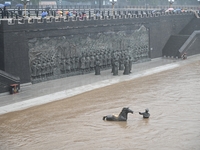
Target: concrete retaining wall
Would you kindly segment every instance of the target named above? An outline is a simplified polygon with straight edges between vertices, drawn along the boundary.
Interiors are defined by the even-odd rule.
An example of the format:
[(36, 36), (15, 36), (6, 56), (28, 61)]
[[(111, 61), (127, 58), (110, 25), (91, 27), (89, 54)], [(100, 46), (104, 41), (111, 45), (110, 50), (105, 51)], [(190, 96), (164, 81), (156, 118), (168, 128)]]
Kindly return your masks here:
[(70, 19), (66, 20), (62, 18), (57, 20), (53, 18), (50, 20), (34, 20), (30, 21), (26, 20), (22, 20), (21, 22), (14, 20), (10, 23), (5, 20), (0, 21), (0, 70), (4, 70), (4, 71), (14, 75), (20, 77), (22, 83), (26, 83), (30, 82), (29, 52), (28, 45), (28, 40), (35, 38), (52, 37), (56, 37), (74, 35), (80, 35), (87, 33), (98, 33), (110, 31), (116, 32), (117, 31), (125, 31), (137, 29), (143, 25), (149, 29), (149, 48), (151, 51), (150, 55), (152, 59), (153, 58), (162, 57), (162, 50), (171, 35), (175, 35), (184, 29), (184, 28), (195, 16), (191, 13), (186, 13), (182, 14), (165, 14), (157, 16), (148, 16), (150, 17), (142, 16), (119, 16), (108, 18), (103, 19), (97, 18), (98, 19), (92, 18), (88, 21), (85, 17), (83, 21), (78, 18), (75, 20)]

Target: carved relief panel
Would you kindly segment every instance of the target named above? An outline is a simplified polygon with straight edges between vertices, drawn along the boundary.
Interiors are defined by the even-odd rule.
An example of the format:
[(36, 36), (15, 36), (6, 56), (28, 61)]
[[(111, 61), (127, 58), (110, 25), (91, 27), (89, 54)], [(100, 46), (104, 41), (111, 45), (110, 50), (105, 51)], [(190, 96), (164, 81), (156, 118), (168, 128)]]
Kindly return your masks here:
[(95, 61), (98, 59), (101, 69), (109, 69), (111, 66), (111, 61), (117, 54), (123, 62), (123, 58), (127, 56), (131, 58), (133, 62), (143, 61), (149, 60), (149, 32), (147, 28), (143, 25), (137, 30), (126, 31), (112, 32), (107, 32), (95, 34), (93, 33), (86, 33), (86, 34), (57, 37), (52, 37), (36, 38), (28, 40), (29, 52), (29, 58), (31, 75), (31, 79), (33, 83), (69, 76), (87, 73), (94, 71)]

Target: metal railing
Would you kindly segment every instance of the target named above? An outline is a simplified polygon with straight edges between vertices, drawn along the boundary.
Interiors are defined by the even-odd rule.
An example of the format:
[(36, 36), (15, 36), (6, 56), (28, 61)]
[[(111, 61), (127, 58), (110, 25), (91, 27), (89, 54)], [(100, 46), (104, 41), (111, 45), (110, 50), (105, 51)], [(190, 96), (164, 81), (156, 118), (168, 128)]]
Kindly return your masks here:
[[(116, 8), (115, 7), (114, 12), (112, 8), (113, 7), (103, 8), (101, 10), (98, 8), (89, 8), (90, 5), (82, 7), (79, 6), (78, 8), (74, 6), (65, 6), (68, 8), (64, 8), (62, 7), (61, 9), (53, 7), (48, 6), (35, 8), (31, 8), (32, 5), (30, 5), (30, 6), (26, 8), (26, 14), (24, 8), (18, 9), (14, 7), (15, 8), (8, 8), (6, 12), (2, 11), (0, 11), (0, 19), (5, 18), (15, 18), (17, 19), (21, 17), (42, 17), (42, 13), (47, 10), (48, 14), (47, 16), (55, 16), (53, 17), (60, 16), (60, 15), (58, 12), (58, 10), (62, 12), (62, 16), (66, 16), (67, 15), (66, 12), (68, 11), (73, 12), (73, 16), (77, 16), (81, 17), (84, 14), (89, 17), (98, 15), (99, 16), (110, 16), (120, 14), (118, 15), (129, 14), (136, 14), (143, 13), (148, 14), (152, 13), (152, 10), (164, 10), (167, 8), (163, 7), (159, 7), (159, 9), (157, 9), (150, 7), (133, 7), (135, 8), (129, 7), (124, 7)], [(186, 9), (195, 11), (199, 9), (192, 7), (185, 8), (185, 7), (181, 9)], [(24, 15), (25, 13), (26, 15), (26, 16)]]
[[(27, 4), (26, 7), (28, 9), (46, 9), (44, 8), (49, 7), (53, 9), (100, 9), (98, 10), (112, 8), (112, 5), (102, 5), (100, 8), (99, 5), (31, 5)], [(115, 5), (115, 8), (118, 9), (128, 9), (126, 8), (135, 9), (165, 9), (169, 8), (169, 5), (159, 5), (155, 6), (147, 5), (148, 6), (140, 5), (131, 5), (123, 6)], [(200, 9), (200, 4), (199, 6), (197, 5), (173, 5), (173, 8), (183, 8), (198, 10)], [(15, 9), (17, 8), (16, 5), (10, 5), (12, 6), (7, 6), (7, 9)]]

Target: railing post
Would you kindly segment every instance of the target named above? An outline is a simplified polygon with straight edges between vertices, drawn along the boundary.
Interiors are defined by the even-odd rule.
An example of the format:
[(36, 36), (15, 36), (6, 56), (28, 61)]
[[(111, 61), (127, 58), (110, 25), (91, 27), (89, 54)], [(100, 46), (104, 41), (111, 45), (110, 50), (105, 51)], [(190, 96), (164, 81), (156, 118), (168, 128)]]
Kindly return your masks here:
[(13, 12), (11, 10), (11, 18), (13, 18)]
[(30, 17), (30, 10), (28, 10), (28, 17)]
[(16, 12), (15, 15), (16, 19), (18, 19), (18, 16)]
[(36, 16), (37, 18), (38, 16), (38, 10), (35, 10)]
[(6, 14), (7, 18), (9, 18), (9, 14), (7, 10)]
[(89, 20), (91, 17), (91, 13), (89, 9)]

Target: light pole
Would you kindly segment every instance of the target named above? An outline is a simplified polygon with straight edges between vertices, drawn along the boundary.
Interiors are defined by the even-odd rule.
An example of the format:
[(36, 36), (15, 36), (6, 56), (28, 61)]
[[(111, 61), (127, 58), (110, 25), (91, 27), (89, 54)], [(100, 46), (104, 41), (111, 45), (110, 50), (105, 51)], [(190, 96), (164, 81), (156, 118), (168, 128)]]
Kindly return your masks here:
[(169, 4), (170, 9), (171, 8), (173, 3), (174, 3), (174, 0), (168, 0)]
[(145, 1), (145, 10), (147, 10), (147, 5), (146, 0)]
[[(200, 7), (198, 7), (198, 12), (200, 12)], [(200, 0), (197, 0), (199, 3), (200, 6)]]
[(101, 10), (102, 1), (100, 0), (99, 1), (99, 10)]
[(114, 16), (114, 6), (117, 2), (117, 0), (110, 0), (110, 2), (112, 5), (112, 10)]
[(22, 0), (21, 1), (24, 5), (24, 9), (25, 13), (24, 14), (26, 18), (26, 7), (28, 2), (30, 2), (30, 0)]

